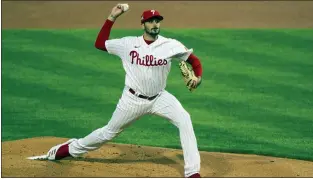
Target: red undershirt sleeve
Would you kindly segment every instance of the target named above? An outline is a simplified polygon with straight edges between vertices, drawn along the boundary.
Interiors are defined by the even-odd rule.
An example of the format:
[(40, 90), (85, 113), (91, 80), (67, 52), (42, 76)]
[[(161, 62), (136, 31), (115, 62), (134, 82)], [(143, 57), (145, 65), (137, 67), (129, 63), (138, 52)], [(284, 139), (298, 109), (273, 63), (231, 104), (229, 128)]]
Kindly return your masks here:
[(187, 62), (190, 64), (191, 64), (192, 67), (195, 73), (195, 74), (197, 77), (202, 76), (202, 66), (200, 60), (193, 54), (191, 54), (188, 58)]
[(101, 29), (99, 33), (95, 42), (95, 47), (100, 50), (107, 51), (106, 47), (105, 46), (105, 41), (109, 39), (110, 34), (112, 26), (113, 26), (114, 22), (107, 19)]

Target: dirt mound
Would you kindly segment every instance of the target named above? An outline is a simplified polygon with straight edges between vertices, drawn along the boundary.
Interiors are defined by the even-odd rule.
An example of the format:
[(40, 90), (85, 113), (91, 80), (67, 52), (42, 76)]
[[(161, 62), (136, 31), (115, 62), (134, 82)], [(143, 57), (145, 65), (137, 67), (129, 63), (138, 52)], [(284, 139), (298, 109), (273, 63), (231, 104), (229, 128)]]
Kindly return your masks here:
[[(181, 150), (142, 146), (110, 143), (105, 145), (98, 150), (89, 153), (80, 158), (75, 159), (69, 158), (57, 162), (28, 160), (26, 157), (45, 154), (51, 147), (67, 140), (63, 138), (44, 137), (5, 142), (2, 143), (2, 177), (183, 177), (183, 167), (184, 163)], [(201, 174), (205, 177), (304, 177), (313, 176), (313, 162), (295, 160), (260, 156), (252, 155), (229, 154), (209, 152), (200, 152), (201, 156)]]

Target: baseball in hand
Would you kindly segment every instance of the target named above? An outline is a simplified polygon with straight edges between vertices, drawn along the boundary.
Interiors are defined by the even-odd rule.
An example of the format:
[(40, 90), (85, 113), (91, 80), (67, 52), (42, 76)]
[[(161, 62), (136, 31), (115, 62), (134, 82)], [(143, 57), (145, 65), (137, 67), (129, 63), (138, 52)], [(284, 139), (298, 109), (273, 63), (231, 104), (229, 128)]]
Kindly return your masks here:
[(128, 11), (129, 7), (129, 5), (127, 4), (121, 4), (121, 7), (124, 12)]

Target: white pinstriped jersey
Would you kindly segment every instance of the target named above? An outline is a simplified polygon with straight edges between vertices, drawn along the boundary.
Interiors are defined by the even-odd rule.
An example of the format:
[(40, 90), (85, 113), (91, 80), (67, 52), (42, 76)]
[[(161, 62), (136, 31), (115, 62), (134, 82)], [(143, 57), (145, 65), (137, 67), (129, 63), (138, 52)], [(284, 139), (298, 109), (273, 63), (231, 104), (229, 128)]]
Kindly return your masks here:
[(109, 53), (119, 56), (122, 59), (123, 67), (126, 73), (125, 82), (126, 86), (133, 89), (137, 92), (143, 95), (149, 96), (153, 96), (165, 89), (166, 85), (167, 78), (170, 71), (172, 59), (183, 60), (187, 60), (193, 49), (187, 49), (183, 44), (178, 41), (174, 39), (166, 38), (162, 36), (158, 35), (158, 39), (149, 45), (145, 42), (143, 36), (136, 37), (134, 36), (124, 37), (119, 39), (115, 39), (107, 40), (105, 43), (106, 48)]

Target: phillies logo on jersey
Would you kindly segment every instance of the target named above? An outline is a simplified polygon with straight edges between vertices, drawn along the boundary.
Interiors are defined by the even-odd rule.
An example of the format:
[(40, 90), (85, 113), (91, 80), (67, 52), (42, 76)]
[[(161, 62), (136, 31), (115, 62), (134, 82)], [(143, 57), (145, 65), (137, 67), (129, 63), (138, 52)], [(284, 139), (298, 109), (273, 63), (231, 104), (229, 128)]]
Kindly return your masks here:
[(160, 59), (156, 60), (158, 59), (156, 58), (152, 55), (147, 55), (141, 58), (138, 56), (140, 56), (138, 52), (133, 50), (129, 54), (131, 57), (131, 62), (132, 64), (136, 63), (137, 65), (148, 66), (158, 66), (167, 65), (168, 63), (166, 59)]

